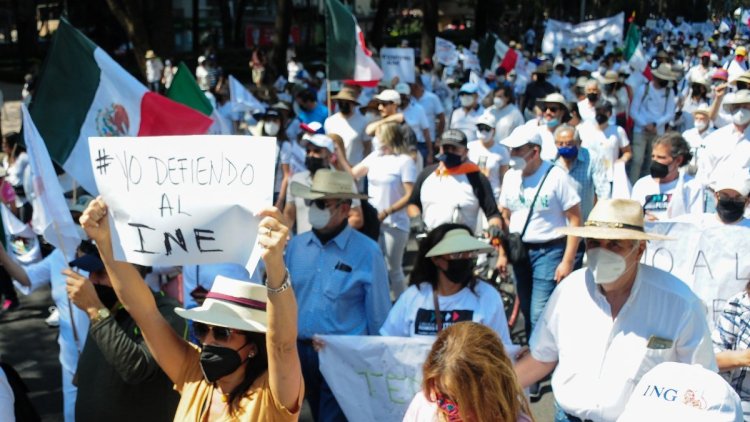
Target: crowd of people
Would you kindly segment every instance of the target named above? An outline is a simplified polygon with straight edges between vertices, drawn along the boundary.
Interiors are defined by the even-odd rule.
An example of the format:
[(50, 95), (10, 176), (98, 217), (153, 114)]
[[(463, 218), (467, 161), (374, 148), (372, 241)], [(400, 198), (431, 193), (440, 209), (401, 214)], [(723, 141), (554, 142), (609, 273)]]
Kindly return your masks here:
[[(253, 275), (237, 262), (146, 268), (113, 260), (106, 202), (75, 192), (69, 210), (84, 229), (77, 259), (69, 263), (57, 249), (34, 262), (19, 262), (20, 251), (0, 248), (0, 291), (6, 313), (20, 306), (16, 290), (25, 295), (49, 283), (57, 310), (65, 420), (297, 420), (304, 398), (317, 422), (347, 420), (319, 366), (320, 334), (437, 338), (423, 368), (423, 385), (403, 417), (408, 421), (534, 421), (527, 397), (539, 397), (539, 382), (550, 376), (558, 421), (613, 421), (651, 411), (667, 420), (742, 420), (750, 417), (750, 388), (747, 334), (750, 283), (728, 301), (714, 328), (709, 326), (705, 305), (682, 279), (641, 262), (648, 241), (670, 239), (646, 230), (647, 221), (690, 221), (701, 227), (725, 226), (750, 227), (750, 70), (743, 31), (685, 32), (659, 23), (640, 40), (649, 62), (645, 70), (631, 68), (620, 43), (608, 40), (544, 56), (535, 51), (534, 44), (509, 42), (519, 58), (514, 68), (486, 68), (477, 79), (474, 70), (443, 66), (429, 58), (416, 63), (414, 83), (384, 79), (377, 88), (326, 80), (322, 71), (309, 72), (291, 55), (287, 74), (269, 87), (262, 52), (254, 52), (250, 65), (256, 94), (265, 108), (244, 113), (216, 106), (227, 103), (226, 83), (215, 56), (201, 57), (195, 75), (199, 85), (237, 133), (276, 137), (273, 207), (260, 213), (258, 242), (264, 247), (263, 264)], [(3, 138), (2, 202), (24, 223), (30, 220), (28, 161), (15, 133)], [(523, 337), (529, 347), (516, 355), (500, 293), (474, 273), (478, 259), (488, 259), (501, 275), (513, 278), (524, 318)], [(172, 67), (148, 51), (149, 88), (159, 91)], [(406, 275), (404, 258), (409, 240), (416, 237), (420, 245), (411, 271)], [(669, 370), (684, 375), (667, 399)], [(0, 413), (6, 403), (0, 377)]]

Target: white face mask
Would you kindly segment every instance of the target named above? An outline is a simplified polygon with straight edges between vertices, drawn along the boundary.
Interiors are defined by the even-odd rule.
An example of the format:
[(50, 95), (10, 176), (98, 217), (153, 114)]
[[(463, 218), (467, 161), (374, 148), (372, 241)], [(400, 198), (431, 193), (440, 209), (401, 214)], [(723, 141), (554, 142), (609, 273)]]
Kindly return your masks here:
[(744, 125), (750, 122), (750, 110), (745, 108), (741, 108), (736, 111), (732, 114), (732, 119), (734, 124), (739, 125)]
[(707, 127), (707, 122), (701, 121), (695, 121), (695, 126), (699, 131), (700, 132), (704, 131)]
[[(625, 257), (601, 247), (597, 247), (586, 251), (588, 262), (588, 269), (593, 273), (595, 284), (608, 284), (617, 280), (628, 269)], [(626, 257), (638, 250), (637, 245), (626, 256)]]
[(469, 107), (473, 105), (474, 99), (472, 95), (461, 95), (459, 99), (460, 103), (462, 107)]
[(270, 136), (275, 136), (279, 133), (280, 126), (278, 123), (267, 121), (268, 122), (264, 122), (264, 129), (266, 134)]
[(526, 161), (521, 157), (518, 156), (514, 157), (510, 157), (510, 160), (509, 165), (511, 169), (522, 171), (525, 169), (526, 165)]
[(504, 107), (505, 105), (505, 100), (502, 98), (496, 97), (494, 98), (493, 99), (493, 103), (495, 107), (500, 108)]
[(490, 138), (491, 134), (491, 131), (489, 131), (477, 130), (476, 133), (477, 138), (481, 140), (491, 139)]
[(330, 209), (326, 208), (322, 210), (312, 203), (309, 208), (308, 214), (308, 218), (311, 225), (314, 229), (322, 229), (329, 223), (331, 216)]

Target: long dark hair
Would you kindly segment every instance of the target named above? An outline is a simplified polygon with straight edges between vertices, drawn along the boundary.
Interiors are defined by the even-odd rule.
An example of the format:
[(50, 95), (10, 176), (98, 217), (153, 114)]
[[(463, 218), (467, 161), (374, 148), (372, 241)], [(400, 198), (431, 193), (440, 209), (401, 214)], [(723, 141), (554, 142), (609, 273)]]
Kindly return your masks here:
[(234, 417), (240, 409), (240, 402), (242, 398), (257, 378), (267, 371), (268, 365), (268, 358), (266, 346), (266, 336), (264, 333), (244, 332), (247, 344), (255, 344), (257, 348), (255, 356), (246, 360), (245, 365), (245, 373), (243, 381), (233, 389), (229, 395), (228, 404), (229, 412), (230, 416)]
[[(427, 252), (441, 241), (447, 232), (456, 229), (464, 229), (470, 234), (472, 233), (467, 225), (455, 223), (445, 223), (438, 226), (428, 233), (426, 237), (420, 243), (415, 264), (413, 269), (409, 277), (409, 285), (417, 285), (418, 288), (421, 282), (427, 282), (431, 284), (433, 289), (437, 289), (438, 269), (430, 257), (426, 257)], [(469, 289), (473, 292), (477, 282), (477, 278), (472, 278), (468, 285)]]

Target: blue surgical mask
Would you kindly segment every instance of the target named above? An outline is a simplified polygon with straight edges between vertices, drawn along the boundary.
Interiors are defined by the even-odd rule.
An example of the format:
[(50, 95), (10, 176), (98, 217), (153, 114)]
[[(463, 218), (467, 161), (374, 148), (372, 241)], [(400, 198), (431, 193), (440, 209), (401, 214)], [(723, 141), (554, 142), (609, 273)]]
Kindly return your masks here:
[(557, 149), (559, 156), (563, 157), (564, 158), (572, 158), (576, 157), (578, 152), (578, 148), (575, 146), (571, 146), (573, 147), (558, 147)]
[(553, 128), (559, 125), (559, 119), (558, 121), (557, 117), (546, 122), (547, 127), (552, 128)]

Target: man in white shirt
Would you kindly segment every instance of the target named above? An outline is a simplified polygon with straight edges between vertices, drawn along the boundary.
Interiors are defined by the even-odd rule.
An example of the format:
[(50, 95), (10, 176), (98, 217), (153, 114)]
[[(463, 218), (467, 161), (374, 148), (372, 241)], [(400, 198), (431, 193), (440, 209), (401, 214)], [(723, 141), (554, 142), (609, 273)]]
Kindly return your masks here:
[(425, 111), (419, 103), (411, 101), (411, 91), (408, 84), (403, 82), (396, 85), (396, 92), (398, 92), (401, 98), (401, 112), (403, 116), (405, 124), (409, 126), (416, 136), (417, 147), (426, 164), (431, 164), (433, 155), (433, 144), (429, 129), (430, 124)]
[(537, 101), (537, 106), (543, 112), (539, 118), (530, 120), (526, 123), (526, 126), (536, 127), (541, 138), (541, 159), (546, 160), (554, 160), (557, 155), (557, 150), (554, 139), (554, 132), (565, 120), (569, 113), (568, 107), (563, 96), (558, 93), (552, 93)]
[(632, 150), (633, 154), (629, 175), (631, 183), (635, 183), (639, 178), (647, 174), (651, 163), (651, 149), (654, 140), (665, 132), (666, 124), (673, 119), (675, 114), (676, 100), (674, 92), (668, 86), (669, 82), (676, 80), (668, 64), (662, 64), (652, 72), (654, 79), (649, 83), (639, 87), (634, 94), (630, 112), (634, 122)]
[(632, 200), (615, 199), (597, 202), (584, 227), (569, 227), (558, 231), (564, 235), (586, 237), (588, 267), (578, 270), (562, 281), (552, 296), (530, 339), (530, 353), (520, 359), (515, 368), (522, 386), (528, 386), (552, 372), (552, 388), (560, 410), (571, 420), (617, 421), (641, 376), (659, 363), (671, 361), (700, 365), (716, 372), (717, 366), (702, 303), (685, 283), (670, 274), (639, 262), (649, 240), (665, 240), (663, 236), (646, 233), (641, 205)]
[(461, 86), (458, 94), (460, 103), (460, 107), (453, 110), (450, 120), (450, 129), (457, 129), (462, 131), (466, 136), (469, 141), (473, 141), (476, 136), (476, 125), (477, 119), (484, 113), (484, 108), (478, 102), (477, 85), (472, 83), (466, 83)]
[[(577, 226), (581, 224), (580, 198), (567, 171), (541, 158), (541, 138), (536, 127), (524, 125), (517, 129), (501, 143), (511, 150), (511, 169), (505, 175), (498, 204), (509, 233), (519, 233), (528, 253), (528, 259), (513, 263), (513, 270), (516, 277), (521, 308), (525, 316), (527, 336), (531, 333), (557, 283), (569, 274), (573, 269), (579, 241), (574, 237), (567, 237), (554, 230), (568, 225)], [(501, 272), (507, 272), (507, 252), (500, 247), (498, 265)]]
[[(613, 112), (613, 105), (607, 101), (601, 101), (596, 108), (595, 122), (582, 124), (577, 127), (577, 135), (581, 141), (581, 146), (588, 149), (592, 155), (592, 159), (598, 161), (600, 169), (605, 173), (607, 182), (611, 185), (614, 180), (614, 167), (617, 162), (627, 163), (632, 155), (630, 143), (625, 130), (621, 127), (610, 123)], [(599, 199), (606, 199), (608, 196)]]
[(345, 149), (347, 161), (353, 166), (357, 164), (372, 151), (372, 145), (370, 137), (366, 135), (365, 129), (368, 122), (364, 116), (360, 113), (358, 108), (359, 104), (356, 93), (351, 88), (345, 87), (330, 99), (336, 102), (339, 111), (325, 120), (324, 125), (326, 134), (337, 134), (342, 138)]
[(427, 116), (429, 125), (430, 139), (435, 140), (437, 135), (444, 131), (446, 122), (445, 111), (441, 101), (439, 97), (424, 87), (422, 78), (417, 78), (413, 84), (410, 83), (411, 93), (416, 103), (422, 106)]
[(599, 83), (596, 79), (591, 79), (587, 81), (584, 91), (586, 97), (578, 102), (578, 111), (583, 122), (595, 122), (596, 111), (595, 110), (596, 105), (600, 99), (601, 91)]
[(692, 112), (694, 123), (694, 127), (683, 132), (683, 136), (690, 146), (693, 157), (690, 164), (690, 171), (695, 173), (699, 165), (699, 156), (702, 156), (707, 145), (706, 141), (708, 137), (714, 130), (710, 118), (710, 111), (706, 108), (699, 108)]
[(516, 99), (513, 93), (513, 88), (507, 85), (500, 85), (494, 93), (492, 106), (486, 109), (485, 115), (489, 114), (494, 120), (494, 130), (495, 141), (499, 143), (510, 135), (515, 128), (520, 126), (525, 123), (523, 116), (518, 108), (515, 104)]
[(494, 121), (493, 117), (487, 112), (478, 119), (477, 126), (477, 140), (468, 143), (468, 156), (470, 160), (479, 166), (480, 170), (489, 181), (496, 201), (499, 199), (501, 183), (503, 176), (508, 169), (508, 165), (510, 160), (510, 156), (507, 148), (495, 141), (495, 137), (493, 125)]
[(146, 63), (146, 76), (148, 87), (150, 91), (159, 93), (161, 89), (161, 82), (164, 65), (161, 59), (155, 54), (153, 50), (148, 50), (145, 55)]

